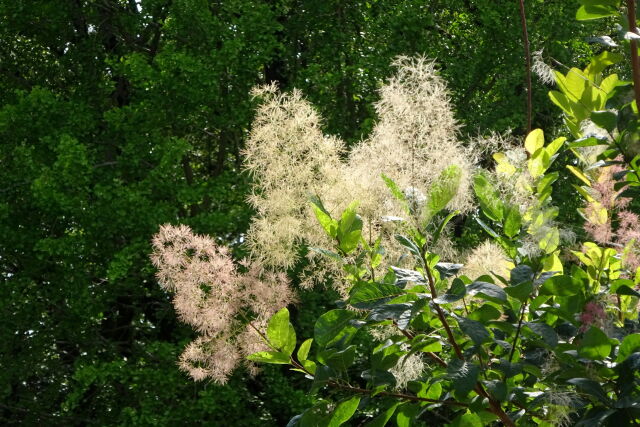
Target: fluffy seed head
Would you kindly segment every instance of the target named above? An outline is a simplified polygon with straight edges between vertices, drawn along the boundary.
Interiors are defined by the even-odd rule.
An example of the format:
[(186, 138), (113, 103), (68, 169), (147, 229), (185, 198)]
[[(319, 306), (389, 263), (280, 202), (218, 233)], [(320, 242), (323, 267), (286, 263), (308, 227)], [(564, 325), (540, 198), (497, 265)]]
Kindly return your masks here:
[[(180, 367), (197, 380), (209, 378), (218, 383), (224, 383), (235, 367), (240, 363), (241, 356), (265, 349), (255, 329), (266, 326), (266, 320), (278, 310), (295, 300), (285, 275), (267, 272), (258, 264), (245, 262), (246, 273), (239, 273), (226, 248), (219, 246), (209, 237), (195, 234), (186, 226), (163, 225), (153, 240), (152, 262), (158, 269), (157, 277), (162, 287), (174, 293), (173, 302), (179, 318), (194, 328), (201, 335), (186, 347), (180, 359)], [(247, 364), (251, 371), (254, 365)]]

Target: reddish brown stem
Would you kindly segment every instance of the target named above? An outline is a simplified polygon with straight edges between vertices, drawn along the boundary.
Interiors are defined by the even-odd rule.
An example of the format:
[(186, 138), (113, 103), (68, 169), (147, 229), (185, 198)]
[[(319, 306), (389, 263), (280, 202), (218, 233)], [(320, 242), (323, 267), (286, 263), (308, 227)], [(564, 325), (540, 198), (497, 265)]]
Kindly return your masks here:
[[(461, 350), (454, 338), (453, 334), (443, 312), (439, 306), (440, 305), (435, 304), (436, 311), (439, 318), (447, 334), (448, 340), (454, 349), (457, 357), (461, 360), (465, 360)], [(435, 286), (435, 281), (428, 265), (426, 258), (423, 253), (422, 258), (432, 298), (434, 301), (437, 297), (437, 292)]]
[(526, 72), (527, 100), (526, 106), (527, 122), (527, 134), (531, 132), (532, 126), (532, 89), (531, 66), (531, 61), (530, 46), (527, 26), (525, 10), (524, 0), (519, 0), (520, 15), (523, 38)]
[[(503, 410), (499, 402), (494, 399), (484, 388), (479, 381), (475, 386), (474, 391), (488, 400), (491, 412), (498, 416), (505, 426), (510, 427), (515, 427), (515, 423), (510, 418)], [(461, 360), (465, 360), (464, 356), (454, 337), (442, 310), (439, 305), (435, 304), (437, 314), (447, 333), (448, 339), (454, 350), (457, 356)], [(437, 297), (437, 292), (435, 286), (435, 280), (431, 272), (426, 257), (424, 248), (421, 252), (421, 256), (427, 279), (432, 297), (434, 301)]]
[[(638, 48), (636, 39), (631, 39), (630, 42), (632, 68), (634, 87), (636, 104), (637, 108), (640, 108), (640, 63), (638, 55)], [(637, 34), (637, 29), (635, 16), (636, 16), (635, 0), (626, 0), (627, 8), (627, 13), (629, 29), (630, 33)]]

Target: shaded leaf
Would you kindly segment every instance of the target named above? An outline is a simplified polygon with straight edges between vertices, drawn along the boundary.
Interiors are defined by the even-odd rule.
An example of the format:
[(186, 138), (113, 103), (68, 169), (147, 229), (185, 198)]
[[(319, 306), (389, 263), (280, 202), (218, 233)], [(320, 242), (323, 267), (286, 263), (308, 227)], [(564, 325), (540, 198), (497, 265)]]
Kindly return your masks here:
[(548, 345), (554, 349), (558, 344), (558, 336), (554, 329), (550, 326), (545, 323), (526, 322), (525, 325), (538, 336), (542, 337), (543, 341)]
[(491, 336), (489, 332), (484, 325), (477, 321), (466, 318), (453, 314), (453, 316), (457, 321), (459, 325), (461, 330), (472, 339), (475, 344), (479, 345), (491, 340)]
[(314, 337), (316, 342), (319, 346), (324, 347), (336, 340), (342, 337), (347, 333), (351, 333), (355, 332), (355, 328), (351, 321), (355, 319), (357, 315), (355, 312), (341, 309), (336, 309), (328, 312), (319, 317), (315, 324), (314, 331)]
[(356, 285), (352, 288), (348, 302), (351, 305), (357, 308), (366, 309), (370, 309), (387, 301), (395, 297), (406, 294), (405, 292), (397, 286), (384, 283), (368, 282), (364, 282)]
[(602, 387), (599, 383), (593, 380), (586, 378), (574, 378), (567, 380), (567, 384), (568, 383), (576, 386), (578, 390), (588, 394), (596, 398), (600, 402), (604, 404), (609, 404), (609, 399), (606, 393)]
[(467, 361), (463, 361), (459, 359), (452, 359), (447, 368), (447, 376), (452, 382), (456, 392), (464, 396), (468, 394), (476, 385), (480, 369), (478, 366)]
[(611, 344), (606, 334), (597, 327), (591, 326), (589, 330), (585, 334), (578, 348), (578, 354), (582, 357), (594, 360), (600, 360), (605, 358), (610, 354), (611, 348)]
[(491, 283), (487, 282), (480, 281), (476, 281), (467, 286), (467, 293), (471, 296), (476, 296), (483, 297), (487, 299), (495, 301), (499, 303), (507, 301), (507, 295), (501, 287)]

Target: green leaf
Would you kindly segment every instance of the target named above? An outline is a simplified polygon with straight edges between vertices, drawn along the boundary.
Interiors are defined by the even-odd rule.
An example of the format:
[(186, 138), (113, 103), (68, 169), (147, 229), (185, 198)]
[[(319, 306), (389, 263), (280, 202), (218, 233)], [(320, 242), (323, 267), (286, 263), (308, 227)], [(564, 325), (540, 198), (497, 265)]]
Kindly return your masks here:
[(465, 397), (469, 392), (475, 388), (480, 370), (480, 367), (467, 361), (463, 361), (459, 359), (454, 359), (449, 362), (447, 369), (447, 376), (452, 381), (455, 391)]
[(537, 151), (544, 146), (544, 135), (543, 130), (538, 128), (531, 131), (527, 136), (525, 140), (525, 148), (530, 155), (532, 155)]
[(554, 329), (550, 326), (545, 323), (526, 322), (525, 325), (534, 333), (542, 338), (544, 342), (552, 348), (555, 348), (558, 344), (558, 336)]
[(607, 140), (600, 139), (593, 137), (589, 137), (587, 138), (581, 138), (573, 142), (568, 144), (568, 148), (572, 149), (575, 148), (588, 147), (600, 145), (608, 145)]
[(492, 228), (479, 218), (477, 216), (474, 218), (479, 225), (492, 237), (496, 239), (499, 239), (500, 237)]
[(568, 383), (576, 386), (578, 390), (586, 393), (596, 398), (600, 402), (606, 405), (610, 402), (610, 400), (601, 385), (597, 382), (593, 380), (586, 378), (574, 378), (567, 380), (567, 384)]
[(341, 339), (350, 340), (349, 335), (353, 334), (357, 328), (351, 322), (358, 316), (354, 311), (339, 309), (335, 309), (326, 313), (319, 317), (315, 324), (314, 333), (315, 342), (321, 347), (325, 347), (330, 344)]
[(510, 283), (513, 285), (517, 285), (521, 283), (533, 280), (534, 273), (532, 268), (525, 264), (518, 265), (510, 271)]
[[(596, 75), (602, 72), (607, 67), (618, 63), (624, 60), (624, 56), (619, 53), (606, 50), (596, 56), (592, 57), (589, 65), (586, 70), (591, 80), (595, 79)], [(612, 80), (617, 81), (617, 76), (613, 74), (603, 80), (600, 84), (600, 88), (604, 90), (609, 89), (612, 82), (607, 83), (607, 80)], [(613, 7), (617, 8), (619, 4), (619, 0), (604, 0), (604, 3), (608, 3)], [(602, 2), (601, 0), (596, 2)]]
[(547, 232), (539, 242), (539, 246), (546, 254), (550, 254), (557, 249), (560, 242), (559, 230), (554, 227), (547, 231)]
[(454, 216), (458, 215), (461, 212), (457, 210), (448, 214), (440, 223), (438, 227), (432, 237), (432, 244), (435, 245), (435, 244), (438, 240), (442, 232), (446, 226)]
[(402, 403), (396, 402), (389, 407), (378, 414), (378, 415), (365, 425), (367, 427), (384, 427), (391, 418), (396, 410), (397, 407)]
[(415, 349), (416, 352), (438, 352), (442, 351), (442, 343), (438, 339), (434, 338), (430, 338), (423, 341), (413, 344), (412, 345), (412, 353)]
[(391, 270), (389, 274), (393, 274), (395, 278), (394, 284), (400, 288), (404, 288), (408, 283), (421, 284), (425, 284), (427, 283), (423, 276), (420, 272), (414, 270), (398, 268), (398, 267), (393, 266), (389, 268)]
[(254, 362), (274, 364), (290, 364), (290, 356), (282, 352), (270, 351), (261, 351), (247, 356), (247, 359)]
[(519, 300), (519, 301), (524, 303), (529, 297), (533, 291), (533, 284), (531, 281), (527, 281), (514, 286), (509, 286), (504, 288), (504, 291), (510, 296)]
[(338, 403), (335, 409), (331, 412), (331, 406), (329, 402), (325, 401), (306, 410), (299, 419), (299, 423), (300, 427), (337, 427), (345, 423), (353, 416), (357, 409), (360, 402), (360, 396), (352, 396), (354, 397), (344, 399)]
[(494, 380), (490, 381), (486, 381), (485, 384), (487, 389), (491, 395), (495, 398), (500, 401), (505, 401), (507, 398), (507, 388), (505, 382), (501, 380)]
[(576, 20), (590, 20), (602, 18), (610, 16), (618, 16), (620, 13), (618, 9), (619, 4), (619, 0), (580, 0), (581, 5), (576, 14)]
[(486, 299), (500, 303), (507, 301), (507, 295), (501, 287), (491, 283), (487, 282), (480, 281), (476, 281), (467, 286), (467, 293), (471, 296), (477, 295)]
[(338, 254), (334, 252), (324, 249), (325, 248), (308, 247), (308, 249), (321, 254), (335, 260), (339, 262), (343, 262), (343, 261), (342, 257)]
[(381, 174), (381, 176), (386, 185), (390, 190), (393, 196), (399, 201), (400, 201), (404, 211), (408, 214), (410, 214), (409, 204), (408, 203), (406, 197), (404, 193), (393, 180), (384, 174)]
[(536, 178), (543, 175), (544, 173), (551, 164), (551, 157), (547, 151), (543, 147), (534, 152), (528, 162), (528, 168), (530, 175), (534, 178)]
[(578, 348), (578, 354), (582, 357), (594, 360), (601, 360), (606, 358), (611, 352), (611, 344), (606, 334), (597, 327), (591, 326), (589, 330), (585, 334)]
[(479, 322), (453, 314), (452, 315), (457, 321), (459, 325), (461, 330), (472, 339), (475, 344), (480, 345), (486, 342), (491, 340), (491, 336), (489, 332), (484, 325)]
[(536, 188), (538, 193), (542, 193), (548, 190), (554, 182), (558, 179), (560, 173), (556, 172), (551, 172), (553, 173), (546, 174), (537, 184)]
[(504, 230), (505, 235), (510, 238), (513, 238), (519, 234), (522, 223), (522, 217), (519, 210), (516, 206), (509, 206), (504, 209), (505, 213)]
[(638, 297), (640, 297), (640, 293), (634, 289), (627, 285), (620, 285), (622, 286), (618, 286), (615, 290), (616, 295), (628, 295)]
[(519, 363), (510, 363), (508, 360), (500, 359), (497, 364), (495, 363), (492, 364), (492, 368), (494, 367), (505, 375), (506, 379), (512, 377), (522, 372), (522, 365)]
[(488, 218), (494, 221), (502, 221), (504, 214), (504, 206), (501, 200), (498, 192), (490, 182), (483, 171), (474, 176), (474, 191), (479, 200), (482, 211)]
[(356, 345), (351, 345), (340, 351), (334, 349), (324, 350), (318, 354), (318, 361), (327, 365), (337, 371), (346, 371), (355, 361)]
[(626, 336), (623, 340), (619, 347), (618, 354), (616, 361), (619, 363), (623, 361), (633, 353), (640, 349), (640, 333), (634, 333)]
[(395, 344), (390, 340), (387, 341), (376, 347), (372, 355), (371, 360), (372, 365), (375, 370), (386, 371), (396, 365), (400, 357), (406, 353), (401, 348), (399, 344)]
[(366, 309), (370, 309), (395, 297), (406, 294), (405, 292), (397, 286), (384, 283), (368, 282), (363, 282), (356, 285), (352, 288), (348, 302), (351, 305), (357, 308)]
[(339, 247), (346, 253), (350, 253), (357, 248), (361, 238), (361, 233), (363, 224), (360, 216), (356, 214), (356, 210), (358, 203), (357, 201), (351, 203), (343, 213), (338, 225), (337, 238), (339, 243)]
[(298, 360), (302, 362), (303, 361), (307, 360), (308, 355), (313, 341), (314, 340), (310, 338), (310, 339), (305, 340), (300, 346), (298, 350), (297, 355)]
[(502, 314), (500, 310), (489, 304), (484, 304), (480, 307), (469, 314), (468, 319), (475, 320), (484, 323), (500, 318)]
[(438, 178), (431, 186), (428, 193), (427, 210), (428, 217), (429, 219), (445, 208), (446, 206), (455, 196), (458, 190), (460, 184), (462, 173), (460, 167), (456, 165), (451, 165), (444, 169)]
[(566, 168), (570, 170), (573, 174), (588, 186), (592, 186), (590, 181), (582, 171), (575, 167), (571, 165), (565, 165)]
[(562, 93), (558, 91), (553, 90), (548, 93), (549, 97), (553, 103), (562, 109), (564, 113), (570, 116), (572, 115), (571, 101), (567, 97), (567, 96)]
[(546, 280), (542, 285), (540, 291), (541, 294), (557, 296), (568, 296), (578, 294), (582, 289), (582, 283), (578, 280), (574, 280), (572, 276), (562, 275), (557, 275)]
[(336, 220), (332, 219), (329, 213), (327, 212), (319, 198), (314, 196), (309, 199), (311, 199), (312, 207), (315, 215), (321, 225), (329, 237), (333, 239), (337, 238), (338, 223)]
[(411, 427), (413, 421), (416, 417), (420, 411), (420, 406), (417, 404), (403, 404), (397, 411), (396, 417), (396, 421), (397, 427)]
[(296, 336), (295, 331), (289, 320), (289, 313), (287, 309), (283, 308), (271, 317), (268, 324), (267, 331), (267, 336), (271, 344), (276, 348), (289, 356), (293, 353), (296, 345)]
[(484, 425), (481, 418), (477, 414), (469, 412), (460, 415), (453, 420), (449, 427), (483, 427)]
[(463, 266), (463, 264), (449, 263), (443, 262), (439, 262), (435, 265), (435, 269), (439, 272), (441, 279), (445, 279), (453, 276), (458, 273)]
[(550, 157), (553, 157), (557, 152), (564, 144), (566, 140), (566, 137), (559, 137), (548, 144), (545, 148), (546, 151)]
[(611, 132), (616, 128), (617, 122), (617, 114), (613, 112), (604, 110), (606, 111), (595, 111), (591, 113), (591, 121), (600, 127), (610, 132)]
[(432, 383), (425, 392), (422, 392), (418, 394), (419, 397), (423, 397), (429, 399), (439, 399), (442, 394), (442, 385), (439, 383)]
[(383, 304), (376, 307), (370, 312), (369, 320), (374, 321), (382, 321), (388, 319), (396, 320), (400, 329), (405, 330), (412, 317), (413, 303), (407, 303), (389, 304)]
[(406, 237), (402, 235), (395, 235), (396, 240), (403, 246), (407, 249), (414, 255), (418, 257), (420, 257), (420, 250), (416, 244), (413, 241)]
[(460, 279), (456, 278), (453, 281), (450, 289), (445, 294), (438, 297), (433, 300), (436, 304), (445, 304), (454, 302), (459, 300), (463, 298), (466, 294), (466, 288), (464, 284)]

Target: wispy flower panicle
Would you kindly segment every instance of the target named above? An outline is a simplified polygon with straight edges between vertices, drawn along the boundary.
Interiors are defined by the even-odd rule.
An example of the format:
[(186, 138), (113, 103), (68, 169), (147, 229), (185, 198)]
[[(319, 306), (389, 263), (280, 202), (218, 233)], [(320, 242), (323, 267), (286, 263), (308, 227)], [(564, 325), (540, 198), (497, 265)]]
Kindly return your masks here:
[(209, 237), (195, 234), (186, 226), (164, 225), (153, 239), (152, 263), (159, 269), (157, 275), (160, 285), (174, 294), (173, 303), (180, 320), (192, 326), (201, 336), (187, 346), (180, 359), (180, 367), (197, 380), (212, 378), (215, 382), (224, 383), (241, 360), (243, 356), (265, 348), (260, 335), (253, 330), (264, 326), (271, 315), (295, 299), (285, 275), (266, 271), (257, 264), (247, 263), (247, 273), (241, 273), (236, 267), (226, 247), (219, 246)]
[(476, 278), (489, 273), (496, 274), (502, 277), (509, 277), (509, 272), (512, 267), (503, 249), (497, 244), (490, 240), (486, 240), (481, 244), (470, 252), (463, 263), (462, 273), (475, 280)]
[(547, 64), (544, 60), (543, 55), (543, 50), (541, 49), (532, 53), (532, 71), (538, 78), (543, 84), (550, 85), (555, 85), (555, 80), (554, 71), (552, 67)]
[(640, 266), (640, 216), (628, 209), (631, 199), (622, 195), (626, 187), (616, 189), (616, 175), (624, 171), (621, 165), (613, 165), (597, 169), (592, 174), (593, 180), (590, 193), (591, 197), (582, 211), (585, 218), (584, 229), (599, 244), (623, 249), (623, 262), (628, 269), (634, 270)]
[[(472, 206), (470, 183), (476, 155), (458, 141), (458, 124), (455, 119), (445, 82), (438, 74), (434, 63), (424, 58), (400, 58), (395, 61), (397, 72), (380, 90), (380, 101), (375, 105), (379, 118), (369, 138), (359, 143), (346, 155), (346, 145), (337, 138), (322, 135), (320, 117), (312, 106), (296, 91), (289, 94), (278, 93), (272, 85), (255, 92), (264, 100), (258, 110), (245, 152), (247, 169), (255, 179), (255, 190), (249, 200), (258, 213), (246, 238), (253, 253), (267, 265), (276, 268), (289, 268), (296, 262), (301, 244), (324, 247), (331, 246), (309, 207), (309, 195), (319, 196), (328, 211), (336, 217), (354, 200), (359, 201), (358, 212), (363, 219), (363, 235), (375, 238), (382, 235), (384, 248), (392, 255), (397, 244), (391, 237), (394, 233), (382, 232), (390, 227), (402, 227), (402, 222), (384, 223), (383, 218), (400, 217), (410, 220), (381, 178), (382, 173), (394, 180), (401, 189), (411, 189), (413, 195), (427, 198), (430, 188), (448, 167), (454, 165), (459, 169), (458, 190), (447, 207), (452, 210), (469, 211)], [(424, 206), (424, 201), (416, 200), (416, 207)]]

